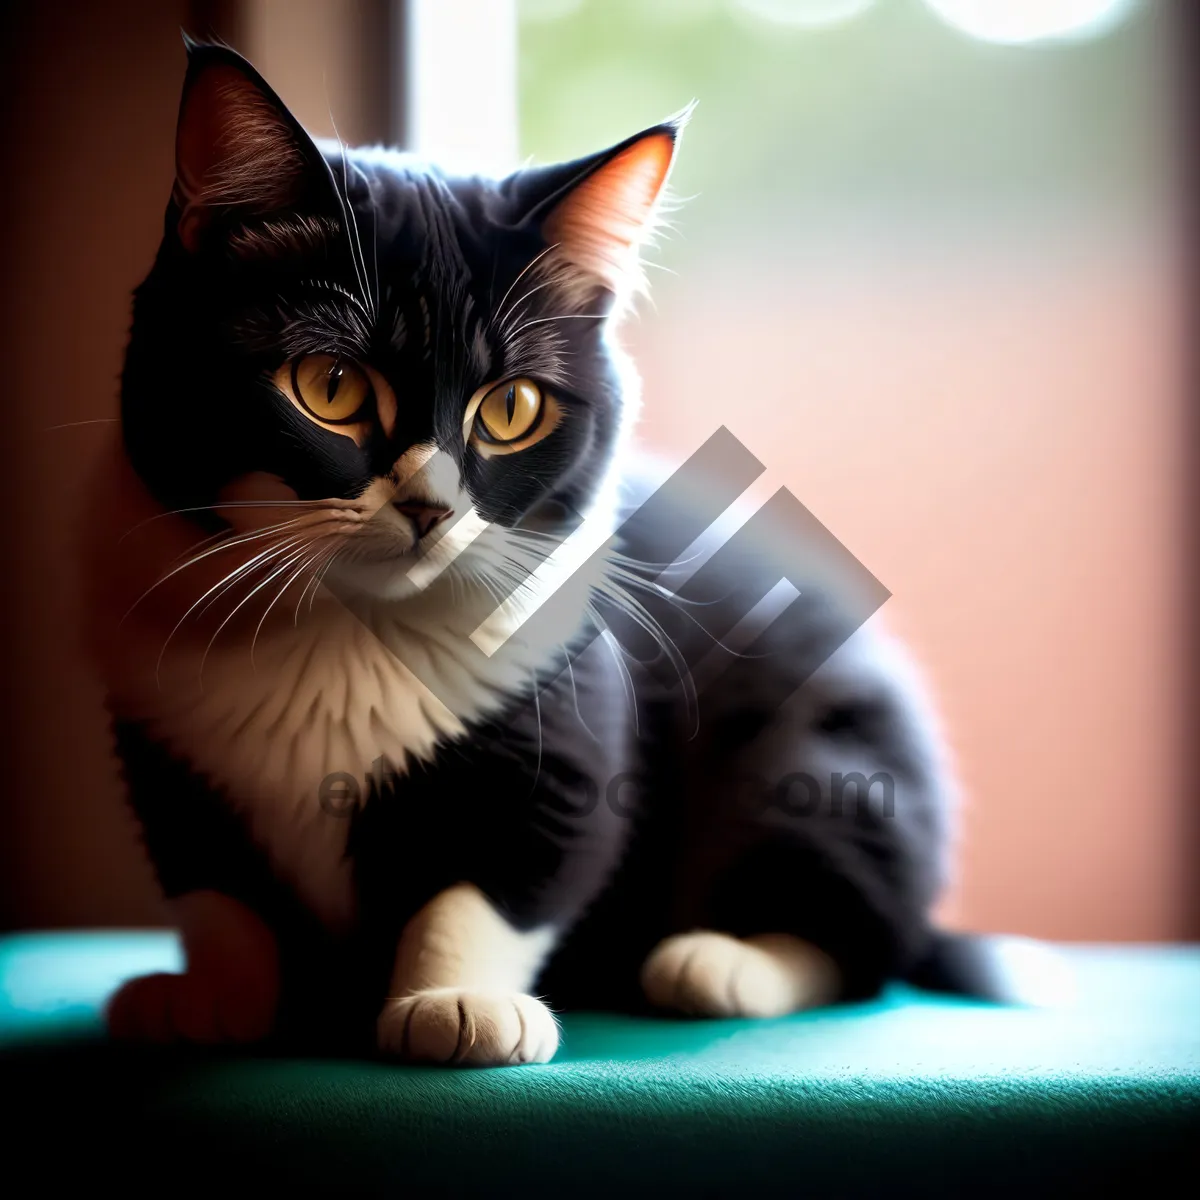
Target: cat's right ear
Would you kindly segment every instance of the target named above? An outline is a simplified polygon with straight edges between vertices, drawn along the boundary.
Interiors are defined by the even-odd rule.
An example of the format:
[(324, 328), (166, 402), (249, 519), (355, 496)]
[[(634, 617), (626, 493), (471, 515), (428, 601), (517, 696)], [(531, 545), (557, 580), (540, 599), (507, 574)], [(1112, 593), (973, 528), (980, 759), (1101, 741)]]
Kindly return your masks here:
[(320, 204), (331, 188), (329, 172), (313, 142), (272, 89), (245, 59), (227, 47), (194, 43), (185, 37), (188, 62), (176, 133), (176, 177), (172, 207), (177, 215), (176, 232), (185, 249), (196, 251), (209, 228), (219, 221), (244, 219)]

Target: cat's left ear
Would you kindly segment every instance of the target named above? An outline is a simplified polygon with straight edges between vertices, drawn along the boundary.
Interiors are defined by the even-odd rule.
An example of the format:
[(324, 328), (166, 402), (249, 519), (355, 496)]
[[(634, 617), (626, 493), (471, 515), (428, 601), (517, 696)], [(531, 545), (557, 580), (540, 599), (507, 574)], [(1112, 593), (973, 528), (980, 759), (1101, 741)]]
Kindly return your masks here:
[(563, 165), (524, 171), (515, 179), (515, 193), (523, 210), (523, 223), (537, 225), (545, 239), (568, 264), (618, 297), (640, 286), (639, 252), (652, 234), (661, 211), (664, 191), (682, 131), (693, 109), (689, 109), (601, 153)]
[(189, 57), (176, 134), (176, 181), (173, 196), (178, 236), (186, 249), (195, 250), (209, 227), (223, 219), (243, 220), (288, 209), (321, 207), (328, 200), (331, 184), (328, 169), (314, 143), (275, 93), (247, 61), (227, 47), (199, 44), (184, 38)]

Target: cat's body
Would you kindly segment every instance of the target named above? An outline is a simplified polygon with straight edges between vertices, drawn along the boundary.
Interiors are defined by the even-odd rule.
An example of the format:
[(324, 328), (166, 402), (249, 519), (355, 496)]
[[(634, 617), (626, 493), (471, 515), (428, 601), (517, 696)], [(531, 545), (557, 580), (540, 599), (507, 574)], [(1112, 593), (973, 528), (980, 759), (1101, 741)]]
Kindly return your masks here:
[[(717, 549), (683, 586), (654, 580), (724, 508), (701, 480), (659, 490), (649, 504), (622, 446), (635, 407), (634, 380), (607, 336), (668, 168), (679, 126), (664, 124), (593, 160), (491, 182), (449, 180), (387, 152), (317, 152), (258, 77), (228, 50), (193, 49), (177, 145), (179, 177), (158, 262), (138, 294), (123, 387), (123, 440), (98, 482), (88, 535), (90, 640), (104, 674), (132, 802), (167, 896), (181, 900), (189, 973), (134, 982), (113, 1003), (113, 1028), (136, 1036), (252, 1040), (280, 1031), (337, 1044), (370, 1038), (400, 1057), (489, 1063), (547, 1058), (557, 1035), (544, 1005), (654, 1005), (696, 1013), (765, 1015), (871, 991), (920, 967), (939, 943), (928, 914), (945, 875), (951, 789), (938, 738), (910, 672), (863, 616), (869, 612), (815, 551), (812, 579), (796, 579), (797, 547), (779, 554), (769, 529)], [(801, 591), (793, 606), (743, 647), (725, 646), (756, 602), (784, 575)], [(847, 777), (879, 786), (843, 794)]]

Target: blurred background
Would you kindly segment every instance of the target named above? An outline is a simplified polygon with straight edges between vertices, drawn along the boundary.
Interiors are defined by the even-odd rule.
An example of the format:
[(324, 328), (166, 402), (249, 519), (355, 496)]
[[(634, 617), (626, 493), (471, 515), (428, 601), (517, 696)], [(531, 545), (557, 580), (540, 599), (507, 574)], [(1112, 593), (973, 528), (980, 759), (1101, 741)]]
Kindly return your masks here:
[(723, 423), (768, 467), (754, 498), (786, 485), (894, 594), (882, 614), (926, 666), (958, 758), (966, 795), (959, 872), (946, 915), (960, 925), (1079, 941), (1196, 938), (1194, 785), (1183, 771), (1190, 740), (1187, 522), (1192, 428), (1186, 407), (1180, 20), (1187, 4), (1158, 0), (247, 0), (219, 3), (125, 2), (7, 5), (4, 14), (2, 221), (8, 339), (2, 674), (8, 689), (8, 786), (0, 803), (0, 927), (157, 922), (155, 896), (109, 753), (100, 692), (81, 666), (72, 638), (76, 589), (71, 544), (80, 484), (107, 424), (114, 413), (130, 291), (151, 265), (171, 184), (175, 113), (185, 60), (178, 30), (221, 37), (249, 56), (313, 133), (402, 144), (454, 165), (497, 170), (594, 151), (699, 100), (672, 182), (681, 205), (654, 259), (654, 300), (622, 334), (644, 373), (643, 443), (680, 460)]

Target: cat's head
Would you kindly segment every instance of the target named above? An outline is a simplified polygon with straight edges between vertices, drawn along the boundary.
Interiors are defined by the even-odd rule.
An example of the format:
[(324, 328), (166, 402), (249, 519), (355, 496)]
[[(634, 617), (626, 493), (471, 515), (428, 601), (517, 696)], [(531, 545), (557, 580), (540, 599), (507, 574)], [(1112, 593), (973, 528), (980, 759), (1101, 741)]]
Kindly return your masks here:
[(669, 120), (596, 155), (564, 165), (521, 170), (505, 179), (453, 178), (391, 150), (354, 150), (313, 142), (251, 65), (226, 47), (191, 45), (176, 141), (176, 182), (155, 267), (138, 292), (123, 381), (122, 420), (126, 447), (135, 469), (165, 508), (193, 510), (200, 521), (243, 530), (321, 513), (349, 576), (378, 593), (405, 594), (410, 565), (434, 546), (453, 558), (486, 527), (560, 532), (591, 509), (605, 488), (635, 401), (607, 330), (639, 283), (638, 253), (655, 221), (683, 120)]

